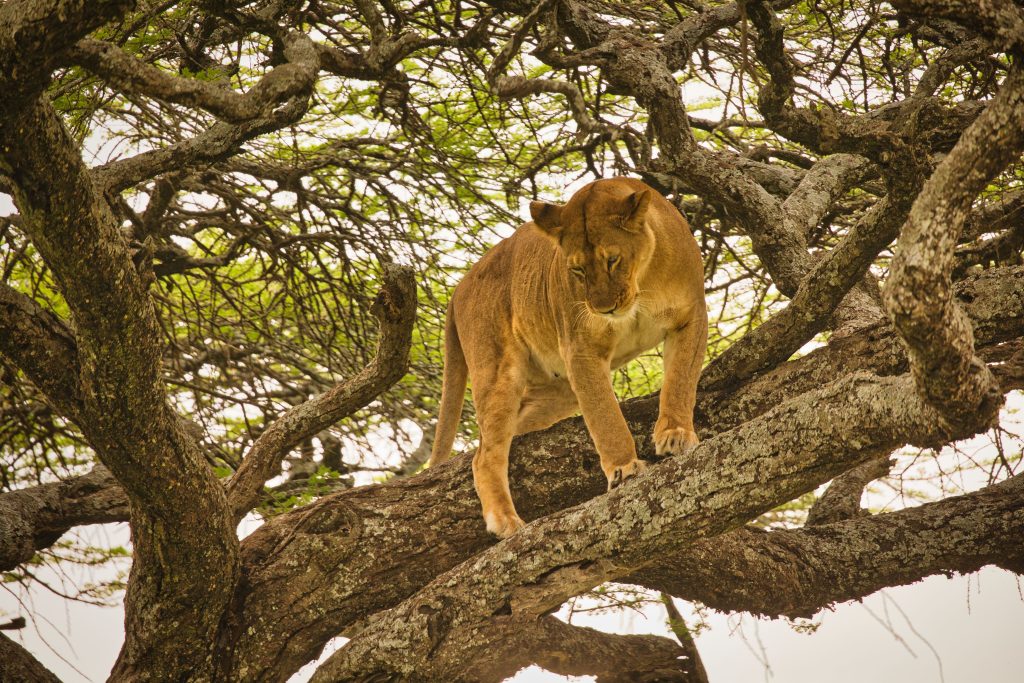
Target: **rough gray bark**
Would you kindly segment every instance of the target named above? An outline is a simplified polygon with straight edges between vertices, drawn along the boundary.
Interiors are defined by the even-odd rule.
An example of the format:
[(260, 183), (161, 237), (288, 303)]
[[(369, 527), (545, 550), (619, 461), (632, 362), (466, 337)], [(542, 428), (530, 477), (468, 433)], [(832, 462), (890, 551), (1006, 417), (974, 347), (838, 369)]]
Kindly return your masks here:
[(930, 574), (954, 571), (969, 572), (991, 563), (1019, 573), (1024, 555), (1020, 541), (1024, 532), (1024, 480), (1019, 476), (975, 493), (896, 512), (852, 519), (799, 529), (767, 532), (750, 526), (693, 545), (667, 562), (655, 564), (629, 577), (630, 581), (664, 590), (679, 597), (698, 600), (714, 608), (729, 611), (738, 609), (767, 616), (810, 617), (827, 606), (866, 596), (883, 587), (913, 583)]
[(0, 680), (22, 683), (59, 683), (59, 679), (51, 672), (44, 667), (27, 651), (21, 646), (0, 632)]
[(75, 526), (117, 521), (127, 521), (129, 512), (126, 498), (106, 468), (99, 466), (85, 476), (7, 493), (0, 494), (0, 570), (7, 570), (31, 559), (37, 550), (49, 547), (67, 531)]
[(954, 264), (955, 248), (972, 202), (992, 178), (1024, 151), (1024, 69), (1012, 68), (998, 94), (982, 115), (965, 131), (949, 155), (941, 162), (918, 196), (900, 236), (899, 247), (884, 293), (887, 307), (908, 349), (911, 370), (921, 391), (942, 413), (946, 421), (976, 423), (978, 413), (994, 418), (1003, 396), (986, 365), (975, 357), (973, 333), (968, 318), (952, 298), (951, 272)]

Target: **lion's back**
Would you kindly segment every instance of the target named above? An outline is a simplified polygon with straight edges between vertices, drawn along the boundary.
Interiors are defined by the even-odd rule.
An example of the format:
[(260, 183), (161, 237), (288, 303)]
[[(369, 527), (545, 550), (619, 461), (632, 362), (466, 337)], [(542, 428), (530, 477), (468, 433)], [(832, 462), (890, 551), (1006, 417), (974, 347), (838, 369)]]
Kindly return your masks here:
[(519, 227), (514, 234), (498, 243), (484, 254), (468, 271), (453, 293), (452, 305), (460, 337), (464, 345), (487, 341), (497, 341), (514, 336), (515, 321), (525, 318), (535, 319), (537, 313), (543, 314), (550, 313), (550, 301), (546, 295), (550, 292), (551, 261), (556, 255), (557, 246), (532, 223), (526, 223)]

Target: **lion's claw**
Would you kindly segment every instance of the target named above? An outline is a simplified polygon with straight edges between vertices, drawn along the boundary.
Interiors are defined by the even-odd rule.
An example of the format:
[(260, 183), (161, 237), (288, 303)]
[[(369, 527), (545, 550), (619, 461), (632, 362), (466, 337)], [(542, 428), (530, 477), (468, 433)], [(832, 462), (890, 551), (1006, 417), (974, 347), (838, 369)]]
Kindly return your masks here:
[(694, 431), (679, 427), (674, 428), (656, 428), (654, 438), (656, 455), (666, 455), (671, 454), (682, 455), (687, 453), (695, 447), (700, 442)]
[(636, 459), (626, 465), (621, 467), (614, 468), (608, 478), (608, 490), (610, 491), (620, 486), (628, 479), (644, 471), (646, 464), (642, 461)]

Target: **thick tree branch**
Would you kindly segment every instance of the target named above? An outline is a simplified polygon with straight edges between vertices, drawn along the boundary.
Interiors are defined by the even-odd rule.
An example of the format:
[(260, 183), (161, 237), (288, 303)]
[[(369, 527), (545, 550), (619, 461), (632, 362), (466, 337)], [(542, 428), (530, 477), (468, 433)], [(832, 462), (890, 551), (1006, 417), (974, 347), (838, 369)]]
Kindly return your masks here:
[(450, 661), (453, 670), (462, 668), (458, 680), (500, 683), (524, 667), (534, 664), (554, 673), (567, 676), (596, 676), (597, 683), (630, 683), (641, 681), (696, 683), (685, 671), (683, 657), (686, 653), (679, 645), (664, 637), (648, 635), (614, 635), (584, 627), (570, 625), (548, 615), (535, 619), (523, 619), (502, 615), (494, 618), (464, 640), (454, 639), (447, 641), (435, 654), (435, 659)]
[(44, 394), (53, 407), (73, 420), (79, 419), (82, 406), (81, 390), (77, 381), (79, 374), (77, 358), (77, 347), (72, 330), (56, 316), (42, 308), (27, 296), (0, 282), (0, 354), (4, 355), (28, 377)]
[(862, 157), (845, 154), (839, 154), (826, 157), (818, 161), (809, 169), (793, 192), (783, 201), (783, 210), (793, 228), (807, 238), (837, 200), (841, 198), (850, 188), (865, 178), (871, 172), (871, 164)]
[(749, 526), (691, 545), (632, 575), (628, 580), (726, 611), (740, 610), (768, 616), (809, 617), (829, 605), (864, 597), (884, 587), (909, 584), (936, 573), (973, 572), (990, 563), (1020, 573), (1024, 567), (1024, 476), (1019, 476), (970, 494), (899, 511), (799, 529), (766, 532)]
[(56, 483), (42, 485), (0, 494), (0, 570), (10, 569), (32, 558), (36, 551), (50, 546), (67, 531), (74, 526), (120, 521), (128, 519), (128, 505), (123, 493), (107, 470), (100, 465), (88, 474)]
[(974, 340), (969, 319), (952, 298), (951, 272), (955, 261), (955, 248), (973, 200), (989, 181), (1024, 151), (1024, 69), (1013, 68), (989, 107), (964, 133), (950, 154), (942, 161), (917, 197), (899, 240), (899, 247), (884, 292), (886, 304), (908, 349), (912, 373), (925, 397), (951, 422), (974, 424), (979, 413), (994, 419), (1001, 401), (1001, 393), (986, 366), (975, 358)]
[(373, 399), (400, 379), (406, 372), (416, 309), (416, 295), (414, 275), (411, 268), (385, 264), (383, 288), (374, 303), (373, 310), (381, 325), (376, 353), (372, 361), (358, 374), (328, 391), (290, 410), (270, 424), (253, 444), (228, 486), (228, 498), (236, 518), (240, 518), (259, 502), (264, 483), (278, 473), (282, 458), (302, 440), (319, 432), (370, 403)]
[(282, 53), (286, 62), (274, 68), (246, 93), (240, 94), (213, 82), (175, 76), (164, 70), (135, 58), (116, 46), (102, 41), (87, 39), (78, 42), (68, 53), (68, 60), (84, 67), (103, 78), (107, 83), (123, 92), (141, 94), (167, 102), (203, 109), (232, 124), (268, 116), (271, 108), (294, 97), (308, 97), (314, 85), (319, 67), (319, 54), (311, 40), (304, 34), (292, 32), (284, 36)]
[(60, 683), (60, 679), (47, 669), (34, 657), (19, 644), (0, 632), (0, 680), (22, 683)]
[(40, 101), (23, 116), (0, 121), (0, 137), (5, 147), (3, 161), (15, 182), (14, 197), (24, 219), (24, 227), (50, 268), (72, 313), (76, 332), (78, 377), (82, 390), (82, 419), (78, 424), (98, 454), (136, 502), (171, 519), (180, 516), (181, 501), (168, 500), (166, 487), (180, 486), (182, 480), (206, 483), (196, 503), (201, 508), (215, 504), (218, 494), (223, 502), (222, 488), (167, 403), (161, 372), (162, 342), (151, 299), (132, 262), (127, 245), (105, 200), (98, 194), (72, 140), (50, 104)]
[(664, 35), (660, 48), (672, 69), (685, 69), (691, 55), (703, 41), (723, 28), (736, 24), (743, 15), (740, 6), (738, 2), (709, 7), (705, 7), (677, 24)]

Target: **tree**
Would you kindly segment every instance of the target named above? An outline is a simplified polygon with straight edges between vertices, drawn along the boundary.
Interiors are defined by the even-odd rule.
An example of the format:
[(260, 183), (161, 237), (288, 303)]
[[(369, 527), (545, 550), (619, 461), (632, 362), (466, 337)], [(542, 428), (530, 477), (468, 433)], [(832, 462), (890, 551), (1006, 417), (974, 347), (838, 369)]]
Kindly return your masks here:
[[(54, 546), (67, 530), (88, 523), (131, 519), (132, 565), (125, 593), (126, 637), (112, 680), (284, 680), (340, 634), (352, 639), (320, 667), (314, 680), (499, 680), (529, 662), (612, 680), (701, 680), (691, 640), (601, 634), (548, 616), (562, 602), (611, 580), (728, 610), (793, 617), (939, 572), (971, 572), (987, 564), (1024, 572), (1024, 484), (1016, 455), (999, 452), (983, 489), (877, 515), (859, 509), (864, 486), (889, 474), (891, 455), (906, 444), (933, 450), (998, 426), (1004, 395), (1024, 385), (1024, 199), (1019, 162), (1024, 146), (1024, 9), (1009, 0), (898, 0), (875, 2), (500, 2), (76, 2), (9, 0), (0, 7), (0, 186), (17, 210), (2, 220), (0, 319), (3, 491), (0, 495), (0, 563), (13, 579), (31, 581), (31, 562), (67, 560)], [(511, 480), (527, 529), (498, 545), (482, 529), (466, 457), (417, 475), (439, 392), (439, 325), (450, 286), (505, 225), (516, 225), (520, 198), (555, 197), (567, 177), (641, 176), (686, 212), (702, 247), (715, 319), (697, 407), (701, 445), (608, 494), (589, 437), (578, 417), (514, 442)], [(622, 405), (643, 454), (650, 457), (658, 378), (648, 358), (616, 380), (633, 398)], [(30, 654), (0, 634), (0, 679), (54, 680)], [(749, 525), (796, 499), (812, 503), (803, 524)], [(255, 509), (267, 522), (240, 542), (236, 524)], [(398, 466), (373, 453), (396, 449), (406, 455)], [(386, 482), (353, 487), (368, 471)], [(702, 101), (717, 120), (691, 114)]]

